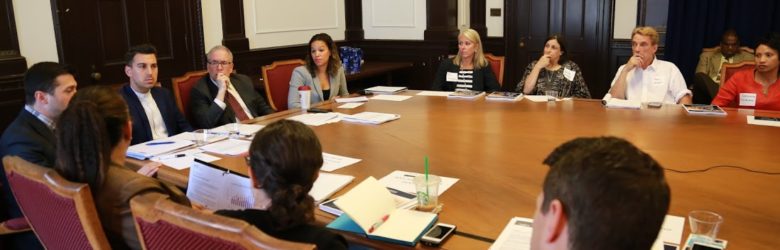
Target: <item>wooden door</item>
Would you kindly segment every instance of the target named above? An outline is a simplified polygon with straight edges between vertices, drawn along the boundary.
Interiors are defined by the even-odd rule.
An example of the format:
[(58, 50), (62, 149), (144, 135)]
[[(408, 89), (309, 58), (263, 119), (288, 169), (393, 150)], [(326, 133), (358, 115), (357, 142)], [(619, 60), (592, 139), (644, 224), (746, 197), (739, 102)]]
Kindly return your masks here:
[(124, 56), (129, 47), (144, 43), (152, 43), (158, 50), (157, 58), (159, 68), (158, 81), (169, 81), (170, 77), (180, 75), (190, 70), (202, 69), (204, 64), (203, 51), (202, 24), (200, 10), (200, 1), (196, 0), (52, 0), (55, 13), (55, 30), (57, 34), (60, 61), (70, 65), (76, 70), (78, 83), (82, 85), (123, 83), (127, 81), (124, 71), (125, 60)]
[(579, 65), (593, 97), (598, 98), (602, 97), (609, 87), (609, 83), (606, 79), (608, 52), (608, 39), (611, 34), (610, 16), (611, 4), (610, 0), (548, 0), (544, 1), (536, 0), (507, 0), (505, 3), (507, 7), (507, 39), (508, 63), (507, 77), (513, 80), (507, 81), (513, 89), (515, 84), (520, 81), (528, 64), (542, 56), (545, 41), (550, 35), (559, 34), (565, 39), (569, 58)]

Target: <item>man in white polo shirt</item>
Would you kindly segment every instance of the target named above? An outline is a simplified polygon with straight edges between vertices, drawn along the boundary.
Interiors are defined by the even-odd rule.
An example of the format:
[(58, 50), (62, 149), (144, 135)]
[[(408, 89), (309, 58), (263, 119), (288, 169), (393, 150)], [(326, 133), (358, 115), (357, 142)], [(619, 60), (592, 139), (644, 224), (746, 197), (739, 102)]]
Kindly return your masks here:
[(680, 71), (673, 63), (655, 58), (655, 54), (657, 50), (659, 38), (657, 31), (651, 27), (636, 27), (632, 33), (632, 47), (633, 55), (626, 64), (622, 65), (611, 83), (612, 87), (604, 99), (616, 98), (642, 102), (659, 102), (673, 104), (692, 104), (692, 93), (688, 88)]

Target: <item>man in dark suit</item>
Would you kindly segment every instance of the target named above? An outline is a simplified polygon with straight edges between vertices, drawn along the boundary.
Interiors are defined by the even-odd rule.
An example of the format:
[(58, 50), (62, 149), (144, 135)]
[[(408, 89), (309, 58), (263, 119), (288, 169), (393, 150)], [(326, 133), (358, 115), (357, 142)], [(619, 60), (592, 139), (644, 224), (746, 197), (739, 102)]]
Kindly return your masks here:
[(156, 139), (175, 135), (182, 132), (193, 131), (191, 127), (177, 107), (171, 94), (167, 89), (155, 86), (157, 82), (158, 67), (155, 47), (149, 44), (145, 44), (131, 47), (126, 54), (125, 72), (130, 81), (121, 88), (120, 93), (127, 103), (133, 123), (132, 145)]
[[(0, 156), (18, 156), (29, 162), (46, 167), (54, 167), (56, 159), (54, 129), (54, 124), (60, 115), (67, 107), (70, 100), (76, 92), (77, 82), (71, 73), (63, 66), (54, 62), (43, 62), (33, 65), (24, 75), (25, 103), (24, 108), (4, 132), (0, 141)], [(23, 216), (11, 191), (5, 174), (0, 174), (0, 178), (3, 186), (4, 201), (9, 213), (0, 215), (9, 218), (17, 218)], [(33, 232), (14, 235), (12, 249), (43, 249)]]
[(233, 73), (233, 56), (230, 50), (226, 47), (219, 45), (210, 50), (207, 55), (209, 75), (203, 78), (192, 88), (190, 96), (190, 110), (196, 127), (203, 128), (211, 128), (230, 123), (242, 121), (272, 113), (273, 111), (262, 96), (254, 89), (251, 79), (244, 75)]

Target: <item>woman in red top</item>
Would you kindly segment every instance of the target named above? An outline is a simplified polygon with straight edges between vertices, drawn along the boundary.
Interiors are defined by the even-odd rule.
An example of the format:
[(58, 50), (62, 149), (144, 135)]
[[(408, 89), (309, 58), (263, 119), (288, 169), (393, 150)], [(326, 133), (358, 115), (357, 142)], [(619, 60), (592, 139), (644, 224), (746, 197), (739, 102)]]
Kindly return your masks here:
[(720, 89), (712, 104), (727, 107), (733, 107), (780, 111), (780, 73), (778, 70), (780, 63), (780, 58), (778, 54), (780, 51), (780, 34), (772, 33), (760, 41), (755, 51), (755, 56), (756, 68), (752, 71), (746, 70), (735, 73)]

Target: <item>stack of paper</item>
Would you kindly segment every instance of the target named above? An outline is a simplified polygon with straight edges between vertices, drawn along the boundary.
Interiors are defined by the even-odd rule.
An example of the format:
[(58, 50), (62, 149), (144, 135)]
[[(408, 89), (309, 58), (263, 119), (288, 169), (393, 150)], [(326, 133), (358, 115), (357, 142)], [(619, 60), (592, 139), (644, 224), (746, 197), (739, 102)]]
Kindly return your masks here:
[(486, 100), (503, 101), (518, 101), (522, 99), (523, 98), (523, 94), (521, 93), (509, 92), (500, 91), (496, 91), (486, 96)]
[(151, 160), (161, 163), (169, 167), (179, 170), (190, 168), (196, 158), (202, 161), (207, 162), (212, 162), (221, 159), (221, 158), (213, 156), (206, 154), (204, 154), (202, 150), (197, 148), (170, 154), (161, 155), (157, 157), (152, 158)]
[(677, 216), (670, 215), (666, 215), (665, 219), (662, 225), (662, 227), (656, 240), (650, 250), (662, 250), (671, 248), (675, 249), (679, 249), (680, 241), (682, 240), (682, 236), (685, 223), (685, 218)]
[(608, 108), (617, 108), (636, 109), (640, 109), (642, 104), (638, 101), (633, 101), (621, 99), (613, 98), (611, 98), (606, 100), (602, 100), (602, 103)]
[[(228, 209), (241, 209), (252, 208), (258, 201), (269, 198), (258, 189), (252, 187), (250, 179), (246, 176), (236, 173), (229, 172), (222, 168), (207, 162), (199, 160), (195, 160), (190, 171), (187, 192), (187, 197), (211, 210)], [(342, 188), (353, 180), (353, 176), (325, 173), (321, 173), (309, 193), (318, 203), (326, 199), (331, 195)]]
[(226, 124), (222, 126), (213, 129), (208, 132), (218, 134), (222, 134), (226, 135), (234, 131), (238, 131), (238, 134), (242, 136), (251, 136), (264, 127), (264, 125), (254, 124), (248, 124), (233, 123), (229, 124)]
[(207, 152), (225, 155), (231, 155), (233, 156), (246, 154), (248, 152), (251, 142), (246, 140), (232, 139), (228, 139), (201, 147), (201, 149)]
[[(378, 180), (387, 187), (390, 188), (396, 189), (403, 192), (414, 194), (416, 193), (416, 189), (413, 181), (416, 176), (423, 175), (420, 173), (416, 173), (404, 171), (396, 170), (391, 173)], [(455, 184), (460, 179), (448, 177), (439, 176), (441, 177), (441, 183), (439, 187), (439, 197), (447, 190)]]
[(378, 94), (393, 94), (401, 92), (407, 90), (407, 87), (402, 87), (382, 86), (376, 86), (369, 88), (365, 89), (366, 94), (367, 93)]
[(351, 182), (354, 178), (353, 176), (320, 172), (318, 177), (309, 193), (314, 199), (317, 204), (322, 202)]
[(474, 100), (485, 95), (485, 92), (481, 91), (477, 91), (465, 89), (456, 89), (456, 91), (449, 95), (448, 94), (448, 98), (459, 99)]
[(557, 101), (561, 101), (561, 99), (558, 99), (554, 97), (543, 95), (527, 95), (523, 96), (528, 100), (534, 102), (540, 102)]
[(310, 126), (318, 126), (326, 124), (339, 122), (341, 120), (339, 113), (333, 112), (327, 113), (310, 113), (302, 114), (288, 118), (286, 119), (298, 121)]
[(392, 194), (373, 177), (369, 177), (334, 202), (345, 213), (329, 224), (328, 228), (367, 235), (368, 238), (387, 241), (414, 247), (420, 238), (435, 222), (437, 218), (437, 214), (397, 208)]
[[(168, 138), (181, 140), (185, 140), (196, 141), (199, 137), (203, 137), (203, 134), (192, 132), (183, 132), (181, 133)], [(228, 136), (221, 134), (212, 134), (210, 131), (207, 135), (206, 142), (207, 144), (222, 140), (228, 138)]]
[(717, 105), (701, 104), (683, 104), (684, 109), (686, 110), (688, 114), (695, 115), (703, 115), (722, 116), (726, 116), (727, 113)]
[(177, 150), (194, 144), (192, 141), (179, 139), (169, 138), (163, 138), (143, 143), (140, 143), (129, 147), (126, 153), (127, 156), (133, 158), (143, 160), (149, 159), (153, 157)]
[(748, 116), (747, 117), (747, 124), (755, 125), (770, 126), (780, 127), (780, 118), (776, 117), (754, 116), (750, 115)]
[(533, 220), (528, 218), (514, 217), (509, 222), (494, 243), (488, 250), (530, 250), (533, 230)]
[(352, 115), (345, 115), (341, 118), (345, 121), (372, 124), (379, 124), (398, 119), (400, 118), (400, 115), (396, 114), (381, 113), (375, 112), (363, 112)]
[(365, 96), (358, 96), (360, 97), (342, 98), (337, 98), (334, 100), (338, 103), (348, 103), (363, 102), (367, 102), (369, 99)]
[(415, 95), (422, 96), (437, 96), (446, 97), (453, 93), (454, 92), (446, 91), (422, 91), (418, 93)]

